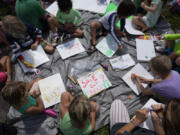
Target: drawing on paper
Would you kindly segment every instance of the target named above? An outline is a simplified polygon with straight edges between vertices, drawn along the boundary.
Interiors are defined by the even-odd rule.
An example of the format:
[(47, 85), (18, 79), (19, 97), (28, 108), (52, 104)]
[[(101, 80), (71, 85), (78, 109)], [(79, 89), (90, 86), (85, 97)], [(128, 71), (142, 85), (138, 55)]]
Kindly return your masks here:
[(110, 34), (108, 35), (101, 41), (96, 45), (96, 48), (102, 53), (106, 56), (108, 57), (112, 57), (117, 50), (118, 48), (118, 46), (116, 42)]
[(85, 51), (84, 47), (82, 46), (79, 40), (80, 39), (75, 38), (74, 40), (68, 42), (61, 45), (57, 46), (57, 49), (62, 58), (62, 59), (66, 59), (67, 58), (83, 52)]
[(62, 93), (66, 91), (64, 84), (61, 78), (60, 74), (55, 74), (55, 75), (48, 77), (39, 81), (38, 83), (40, 88), (41, 94), (41, 95), (45, 108), (47, 108), (60, 102), (60, 98)]
[(101, 92), (101, 91), (106, 89), (112, 86), (111, 82), (110, 82), (105, 74), (102, 69), (103, 68), (100, 68), (94, 72), (91, 73), (78, 79), (79, 84), (84, 94), (89, 98)]

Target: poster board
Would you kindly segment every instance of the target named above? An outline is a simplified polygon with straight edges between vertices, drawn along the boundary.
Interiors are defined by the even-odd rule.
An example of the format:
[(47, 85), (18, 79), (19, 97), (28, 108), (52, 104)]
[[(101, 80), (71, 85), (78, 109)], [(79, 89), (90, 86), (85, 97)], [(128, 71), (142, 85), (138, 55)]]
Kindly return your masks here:
[(111, 82), (110, 82), (105, 74), (102, 69), (103, 68), (99, 68), (99, 69), (82, 77), (81, 77), (77, 80), (85, 96), (87, 96), (89, 98), (95, 95), (108, 88), (112, 86)]
[[(106, 10), (107, 6), (110, 2), (110, 0), (106, 0), (108, 1), (106, 3), (108, 4), (100, 4), (98, 0), (72, 0), (74, 10), (75, 9), (89, 11), (91, 12), (103, 14)], [(46, 10), (48, 12), (55, 16), (56, 16), (57, 12), (58, 12), (58, 8), (57, 1), (56, 1), (50, 5)]]
[(115, 69), (119, 69), (123, 70), (135, 65), (135, 62), (129, 54), (126, 54), (112, 59), (110, 59), (110, 62), (114, 70)]
[[(154, 128), (151, 117), (150, 112), (149, 112), (147, 120), (140, 125), (140, 127), (154, 131)], [(160, 104), (153, 99), (149, 99), (147, 102), (142, 108), (148, 108), (146, 109), (151, 108), (151, 105)]]
[(118, 45), (111, 35), (109, 33), (104, 39), (99, 42), (96, 46), (97, 49), (106, 56), (108, 57), (112, 57), (114, 54), (118, 49)]
[(154, 45), (153, 40), (148, 40), (136, 39), (136, 45), (137, 55), (137, 59), (140, 61), (148, 62), (150, 60), (154, 57), (156, 56)]
[[(43, 49), (41, 45), (39, 45), (36, 50), (32, 50), (30, 49), (21, 53), (21, 54), (25, 61), (27, 61), (29, 63), (33, 64), (35, 68), (38, 67), (43, 64), (49, 61), (49, 59)], [(28, 68), (22, 63), (18, 60), (18, 62), (22, 68), (25, 73), (28, 72), (34, 71), (34, 69), (32, 68)]]
[(56, 104), (60, 102), (61, 94), (66, 91), (63, 81), (60, 74), (59, 73), (54, 75), (53, 75), (44, 79), (38, 81), (39, 86), (41, 94), (41, 97), (45, 108), (47, 108)]
[[(147, 71), (142, 65), (138, 63), (138, 64), (135, 65), (130, 71), (125, 74), (122, 78), (127, 85), (135, 92), (135, 94), (139, 95), (141, 92), (142, 91), (138, 88), (136, 83), (132, 80), (131, 76), (133, 73), (140, 76), (144, 77), (148, 79), (153, 79), (153, 76), (148, 72)], [(147, 87), (147, 84), (141, 84), (145, 87)]]
[(76, 38), (70, 41), (60, 45), (56, 47), (62, 59), (66, 59), (67, 58), (83, 52), (85, 51), (84, 47), (82, 46), (78, 38)]
[(144, 33), (139, 30), (137, 30), (135, 25), (132, 21), (132, 19), (126, 19), (126, 21), (125, 28), (128, 33), (134, 35), (144, 35)]

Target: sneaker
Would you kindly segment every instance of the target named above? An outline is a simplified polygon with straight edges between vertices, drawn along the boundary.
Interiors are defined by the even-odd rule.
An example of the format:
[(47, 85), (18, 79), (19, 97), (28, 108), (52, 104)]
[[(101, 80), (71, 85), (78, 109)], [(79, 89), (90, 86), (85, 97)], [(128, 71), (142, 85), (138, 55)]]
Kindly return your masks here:
[(62, 42), (67, 40), (71, 38), (71, 34), (66, 34), (64, 32), (60, 38), (60, 42), (62, 43)]
[(57, 46), (58, 40), (59, 42), (59, 37), (57, 36), (53, 38), (52, 39), (52, 46)]

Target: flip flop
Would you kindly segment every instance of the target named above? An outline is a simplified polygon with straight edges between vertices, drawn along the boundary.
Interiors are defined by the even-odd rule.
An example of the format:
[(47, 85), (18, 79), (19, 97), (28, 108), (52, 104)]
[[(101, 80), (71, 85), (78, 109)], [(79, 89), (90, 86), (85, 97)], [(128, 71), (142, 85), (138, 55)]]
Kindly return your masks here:
[[(92, 43), (91, 41), (91, 46), (88, 48), (87, 53), (91, 54), (97, 50), (95, 46), (96, 46), (96, 44), (92, 44)], [(92, 48), (93, 46), (93, 50)]]

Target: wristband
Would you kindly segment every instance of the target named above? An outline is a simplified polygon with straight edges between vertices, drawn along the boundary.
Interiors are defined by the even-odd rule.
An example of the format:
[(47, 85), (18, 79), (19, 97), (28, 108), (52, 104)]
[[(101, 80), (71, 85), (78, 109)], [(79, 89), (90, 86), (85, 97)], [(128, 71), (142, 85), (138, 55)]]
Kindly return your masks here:
[(135, 119), (133, 119), (130, 121), (136, 128), (138, 126), (136, 122), (135, 123)]

